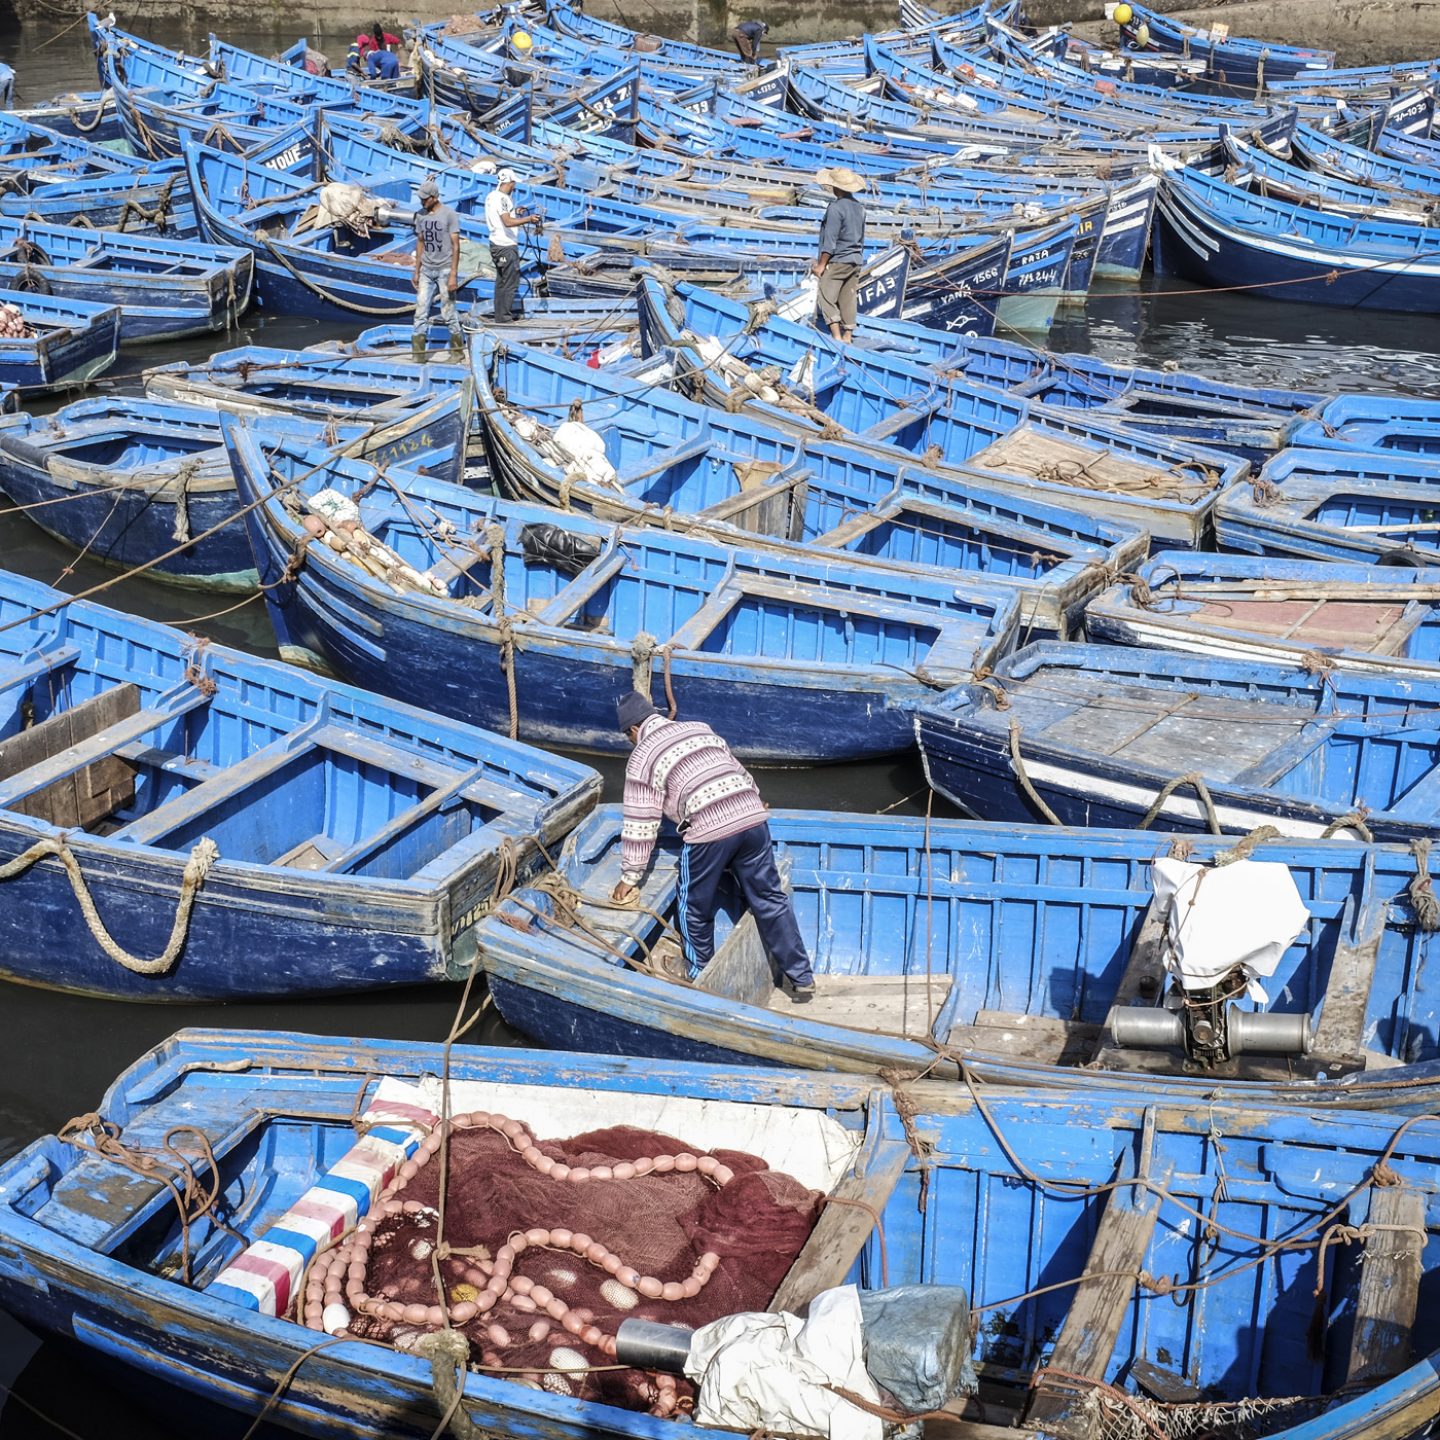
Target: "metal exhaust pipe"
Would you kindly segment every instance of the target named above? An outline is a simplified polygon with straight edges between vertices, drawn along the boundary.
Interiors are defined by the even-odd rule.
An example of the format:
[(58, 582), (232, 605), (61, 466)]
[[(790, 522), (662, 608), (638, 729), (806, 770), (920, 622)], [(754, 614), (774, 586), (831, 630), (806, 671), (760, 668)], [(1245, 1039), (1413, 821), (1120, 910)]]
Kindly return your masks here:
[(693, 1331), (690, 1327), (630, 1318), (621, 1322), (616, 1334), (616, 1360), (622, 1364), (679, 1375), (684, 1373)]

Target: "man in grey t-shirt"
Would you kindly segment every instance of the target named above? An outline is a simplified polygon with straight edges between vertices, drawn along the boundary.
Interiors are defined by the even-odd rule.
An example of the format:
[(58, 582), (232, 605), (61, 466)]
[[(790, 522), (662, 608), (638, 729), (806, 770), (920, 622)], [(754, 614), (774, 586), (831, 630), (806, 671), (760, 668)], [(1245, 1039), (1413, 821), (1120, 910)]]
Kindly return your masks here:
[(466, 352), (457, 316), (454, 297), (458, 282), (460, 239), (459, 218), (454, 210), (440, 203), (438, 185), (434, 179), (426, 179), (417, 192), (421, 208), (415, 218), (416, 248), (412, 280), (417, 293), (412, 336), (412, 357), (419, 362), (426, 358), (430, 311), (438, 293), (442, 317), (450, 332), (450, 357), (461, 360)]

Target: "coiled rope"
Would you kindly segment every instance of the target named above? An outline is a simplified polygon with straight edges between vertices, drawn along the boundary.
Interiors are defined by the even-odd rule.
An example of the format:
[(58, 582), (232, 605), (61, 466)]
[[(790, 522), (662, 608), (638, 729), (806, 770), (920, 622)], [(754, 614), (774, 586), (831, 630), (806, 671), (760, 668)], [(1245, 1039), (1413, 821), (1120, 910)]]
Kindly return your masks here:
[(1435, 895), (1429, 871), (1429, 858), (1432, 841), (1426, 836), (1412, 841), (1411, 848), (1416, 864), (1416, 872), (1408, 887), (1408, 894), (1420, 928), (1428, 932), (1440, 930), (1440, 903)]

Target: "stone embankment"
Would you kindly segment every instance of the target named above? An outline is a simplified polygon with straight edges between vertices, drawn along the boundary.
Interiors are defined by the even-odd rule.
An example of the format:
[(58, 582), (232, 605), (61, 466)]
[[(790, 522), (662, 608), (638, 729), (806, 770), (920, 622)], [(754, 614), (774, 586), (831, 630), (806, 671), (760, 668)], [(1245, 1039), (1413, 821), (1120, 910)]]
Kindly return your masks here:
[[(1243, 0), (1191, 9), (1188, 0), (1160, 0), (1158, 7), (1201, 27), (1222, 20), (1231, 32), (1336, 50), (1347, 65), (1440, 56), (1440, 0)], [(584, 0), (589, 13), (641, 30), (722, 45), (738, 20), (756, 17), (769, 21), (773, 43), (838, 38), (894, 25), (897, 6), (887, 0), (788, 0), (780, 6), (769, 0)], [(299, 16), (282, 0), (147, 0), (143, 12), (147, 23), (171, 16), (256, 26), (293, 24), (344, 55), (344, 38), (381, 17), (387, 23), (445, 18), (460, 7), (450, 0), (312, 0)], [(1116, 28), (1103, 20), (1103, 0), (1026, 0), (1033, 24), (1070, 24), (1090, 38), (1114, 39)], [(73, 15), (73, 0), (10, 0), (20, 17), (54, 21)]]

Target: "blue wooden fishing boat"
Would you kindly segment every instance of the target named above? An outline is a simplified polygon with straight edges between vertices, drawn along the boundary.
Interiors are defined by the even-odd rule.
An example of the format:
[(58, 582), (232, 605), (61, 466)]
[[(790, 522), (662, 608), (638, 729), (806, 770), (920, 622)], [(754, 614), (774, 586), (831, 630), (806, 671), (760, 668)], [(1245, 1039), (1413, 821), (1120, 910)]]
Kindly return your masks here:
[(1288, 436), (1291, 445), (1354, 450), (1440, 464), (1440, 400), (1390, 394), (1370, 395), (1343, 395), (1330, 400), (1311, 417), (1293, 424)]
[[(1289, 441), (1297, 418), (1317, 413), (1325, 398), (1318, 393), (1232, 385), (1191, 374), (1116, 366), (1082, 354), (1055, 354), (1011, 341), (963, 337), (889, 318), (878, 321), (861, 316), (857, 321), (856, 345), (972, 383), (1007, 389), (1015, 395), (1086, 413), (1108, 425), (1118, 423), (1167, 440), (1199, 444), (1263, 460)], [(809, 296), (775, 297), (773, 315), (709, 289), (686, 284), (668, 284), (652, 271), (644, 276), (637, 295), (642, 317), (641, 337), (653, 352), (693, 342), (696, 336), (716, 337), (725, 355), (696, 374), (712, 403), (727, 404), (731, 390), (725, 374), (730, 361), (780, 363), (787, 372), (797, 363), (815, 368), (846, 365), (845, 348), (818, 331)]]
[(7, 871), (0, 921), (4, 976), (43, 986), (131, 1000), (235, 999), (337, 992), (438, 980), (467, 972), (474, 954), (468, 928), (489, 898), (503, 863), (529, 866), (595, 802), (599, 783), (592, 771), (483, 732), (86, 602), (75, 602), (32, 580), (0, 575), (0, 684), (4, 694), (0, 784), (0, 853)]
[(81, 384), (112, 365), (118, 352), (121, 313), (114, 306), (23, 291), (0, 289), (0, 304), (14, 307), (31, 333), (29, 337), (0, 337), (0, 383), (28, 391), (56, 390)]
[(1440, 566), (1425, 569), (1390, 566), (1329, 564), (1319, 568), (1311, 561), (1228, 555), (1200, 555), (1169, 552), (1154, 557), (1131, 579), (1118, 582), (1087, 606), (1085, 628), (1090, 639), (1296, 666), (1304, 662), (1327, 668), (1440, 681)]
[[(96, 560), (129, 570), (143, 565), (149, 578), (215, 591), (254, 591), (257, 576), (247, 535), (236, 517), (238, 503), (215, 409), (126, 397), (79, 400), (45, 417), (25, 415), (0, 428), (0, 490), (45, 531)], [(373, 426), (357, 416), (344, 421), (313, 419), (290, 414), (255, 420), (265, 432), (357, 454), (369, 454)], [(451, 453), (405, 455), (406, 464), (456, 471)], [(382, 441), (380, 448), (395, 457), (394, 447)]]
[[(585, 192), (566, 162), (564, 184), (547, 184), (545, 174), (525, 177), (517, 193), (520, 203), (543, 215), (566, 262), (556, 266), (553, 253), (542, 260), (538, 246), (523, 257), (527, 272), (543, 278), (551, 295), (582, 296), (631, 289), (630, 266), (637, 255), (654, 257), (710, 284), (750, 276), (749, 284), (797, 284), (814, 259), (814, 233), (820, 214), (799, 208), (756, 216), (738, 190), (731, 207), (752, 222), (743, 227), (711, 208), (712, 186), (691, 205), (669, 210), (647, 186), (624, 187), (605, 178), (603, 195)], [(1002, 223), (983, 215), (980, 222), (1001, 233), (930, 230), (911, 236), (915, 216), (877, 230), (858, 304), (868, 313), (903, 312), (949, 328), (987, 334), (997, 321), (1020, 330), (1046, 329), (1064, 292), (1080, 220), (1075, 216), (1057, 223), (1019, 225), (1008, 214)], [(406, 205), (419, 178), (435, 178), (445, 199), (463, 216), (481, 216), (487, 187), (472, 174), (399, 152), (339, 121), (328, 121), (312, 144), (326, 177), (362, 184), (371, 192)], [(266, 181), (282, 222), (301, 243), (271, 238), (270, 249), (287, 253), (294, 278), (325, 269), (323, 250), (333, 242), (354, 249), (360, 243), (335, 231), (300, 238), (297, 218), (306, 209), (293, 182)], [(399, 241), (377, 232), (377, 258), (397, 258)], [(456, 158), (475, 151), (453, 129), (445, 148)], [(227, 213), (236, 208), (221, 186), (210, 197)], [(252, 156), (241, 164), (251, 190), (258, 193)], [(302, 148), (289, 163), (308, 171), (311, 156)], [(246, 233), (232, 218), (232, 239)], [(643, 192), (645, 204), (624, 197)], [(308, 288), (320, 295), (322, 287), (312, 279)], [(903, 251), (887, 242), (904, 241)], [(912, 267), (908, 251), (920, 258)]]
[(548, 30), (582, 42), (593, 42), (614, 49), (635, 51), (681, 68), (699, 71), (727, 71), (737, 79), (747, 77), (750, 69), (736, 58), (710, 47), (694, 44), (681, 40), (648, 35), (642, 36), (625, 26), (585, 14), (581, 9), (559, 0), (546, 0), (544, 12)]
[[(725, 339), (692, 337), (676, 355), (676, 386), (698, 384), (719, 403), (776, 429), (833, 434), (885, 455), (904, 456), (939, 475), (964, 472), (989, 489), (1025, 493), (1048, 502), (1143, 528), (1176, 544), (1197, 547), (1207, 533), (1209, 511), (1217, 492), (1249, 470), (1244, 460), (1162, 439), (1076, 410), (1054, 409), (933, 371), (918, 363), (855, 346), (840, 355), (827, 339), (792, 323), (770, 321), (727, 350)], [(594, 383), (537, 358), (535, 369), (555, 377), (543, 403), (556, 404)], [(525, 392), (508, 383), (501, 388), (511, 401), (522, 404)], [(514, 348), (498, 362), (524, 366), (523, 352)], [(644, 403), (644, 386), (631, 381), (628, 393)], [(625, 382), (616, 379), (611, 393), (625, 394)]]
[[(420, 478), (397, 481), (363, 463), (332, 461), (309, 446), (273, 446), (226, 418), (223, 423), (269, 610), (285, 655), (319, 655), (359, 684), (423, 699), (434, 708), (555, 745), (598, 751), (621, 750), (613, 707), (643, 669), (707, 717), (740, 754), (760, 763), (799, 764), (883, 754), (907, 747), (914, 704), (941, 677), (992, 663), (1013, 644), (1019, 605), (1001, 589), (852, 563), (836, 555), (779, 554), (656, 529), (634, 529), (534, 506), (516, 506)], [(337, 494), (355, 503), (366, 538), (354, 546), (309, 545), (298, 574), (289, 559)], [(282, 480), (310, 512), (294, 515), (269, 493)], [(402, 566), (418, 578), (393, 581)]]
[(99, 232), (93, 229), (0, 218), (0, 285), (119, 307), (121, 344), (164, 341), (229, 329), (249, 305), (254, 258), (248, 249), (225, 249), (173, 240)]
[[(286, 172), (197, 144), (186, 149), (185, 161), (201, 233), (212, 244), (249, 248), (256, 255), (256, 303), (262, 309), (351, 321), (362, 316), (367, 322), (413, 315), (414, 292), (411, 278), (415, 238), (411, 226), (380, 224), (363, 229), (308, 223), (319, 186), (300, 182)], [(480, 278), (480, 265), (489, 266), (478, 246), (485, 237), (482, 223), (466, 218), (461, 220), (462, 254), (469, 257), (462, 265), (463, 299), (487, 299), (493, 292), (493, 280)]]
[[(1422, 133), (1406, 133), (1402, 127), (1387, 123), (1377, 140), (1376, 149), (1388, 157), (1425, 167), (1440, 176), (1440, 144)], [(1431, 102), (1433, 115), (1433, 96)]]
[[(914, 1067), (937, 1079), (959, 1079), (959, 1065), (986, 1082), (1060, 1087), (1074, 1094), (1131, 1083), (1150, 1096), (1230, 1097), (1266, 1103), (1388, 1107), (1402, 1104), (1410, 1075), (1440, 1070), (1434, 1013), (1422, 977), (1431, 939), (1416, 919), (1417, 859), (1402, 848), (1260, 839), (1245, 849), (1257, 861), (1287, 869), (1308, 917), (1265, 985), (1268, 1001), (1248, 1000), (1239, 1013), (1272, 1019), (1225, 1024), (1234, 989), (1189, 998), (1227, 1039), (1217, 1048), (1191, 1030), (1148, 1048), (1111, 1019), (1117, 1006), (1153, 1016), (1179, 988), (1156, 949), (1167, 927), (1156, 909), (1152, 867), (1165, 842), (1132, 830), (1063, 830), (828, 812), (774, 811), (768, 821), (816, 978), (816, 996), (801, 1007), (777, 984), (742, 900), (722, 900), (715, 959), (686, 985), (672, 967), (681, 846), (667, 831), (644, 883), (640, 910), (617, 911), (605, 904), (619, 877), (621, 809), (604, 806), (572, 832), (544, 884), (518, 891), (481, 924), (478, 941), (492, 997), (506, 1022), (540, 1043), (667, 1060), (783, 1065), (865, 1072)], [(1196, 836), (1187, 857), (1208, 874), (1234, 858), (1234, 842)], [(1274, 1049), (1265, 1051), (1259, 1033), (1268, 1025)]]
[[(1259, 1412), (1274, 1440), (1375, 1440), (1425, 1429), (1440, 1409), (1440, 1359), (1425, 1353), (1435, 1314), (1429, 1244), (1440, 1161), (1440, 1126), (1424, 1116), (1291, 1110), (996, 1088), (960, 1098), (923, 1084), (769, 1069), (655, 1064), (563, 1053), (187, 1029), (128, 1067), (98, 1104), (99, 1128), (40, 1137), (0, 1167), (0, 1301), (36, 1332), (66, 1337), (150, 1384), (175, 1385), (243, 1421), (259, 1415), (300, 1434), (423, 1440), (452, 1417), (504, 1440), (659, 1437), (689, 1381), (628, 1369), (624, 1401), (584, 1398), (589, 1364), (656, 1364), (629, 1349), (625, 1318), (694, 1325), (736, 1307), (797, 1312), (847, 1282), (878, 1304), (890, 1287), (920, 1284), (961, 1343), (944, 1348), (934, 1314), (891, 1331), (897, 1364), (921, 1370), (949, 1415), (1008, 1419), (1018, 1434), (1139, 1435), (1211, 1428)], [(426, 1302), (436, 1281), (415, 1257), (460, 1237), (497, 1251), (519, 1212), (538, 1236), (510, 1261), (519, 1289), (499, 1275), (490, 1322), (441, 1290), (433, 1323), (423, 1302), (413, 1323), (352, 1314), (387, 1248), (412, 1254), (390, 1262)], [(601, 1290), (588, 1260), (561, 1264), (558, 1215), (602, 1255), (685, 1274), (706, 1249), (728, 1294), (696, 1284), (694, 1300), (628, 1295), (596, 1302), (584, 1340), (537, 1322), (513, 1298), (540, 1287), (561, 1313)], [(175, 1205), (186, 1172), (223, 1197), (201, 1214)], [(718, 1209), (739, 1172), (751, 1225)], [(491, 1127), (534, 1140), (537, 1159), (512, 1158)], [(650, 1211), (665, 1214), (666, 1260), (650, 1260), (659, 1239)], [(639, 1176), (619, 1147), (628, 1139), (647, 1162)], [(434, 1202), (442, 1166), (448, 1199), (443, 1222)], [(771, 1219), (780, 1196), (793, 1208), (788, 1225)], [(596, 1181), (582, 1156), (612, 1160)], [(322, 1280), (345, 1266), (332, 1302)], [(859, 1364), (845, 1378), (874, 1390)], [(647, 1150), (685, 1161), (654, 1166)]]
[(332, 80), (255, 57), (255, 66), (266, 67), (264, 75), (252, 72), (232, 84), (222, 78), (226, 65), (177, 54), (91, 17), (89, 22), (102, 84), (111, 89), (126, 136), (136, 153), (153, 159), (179, 155), (196, 142), (238, 152), (268, 140), (274, 130), (300, 123), (312, 107), (338, 108), (372, 116), (411, 133), (423, 126), (423, 103), (378, 89)]
[(1429, 313), (1440, 311), (1440, 261), (1424, 227), (1331, 213), (1262, 196), (1190, 169), (1163, 175), (1156, 212), (1153, 254), (1157, 271), (1214, 286), (1246, 286), (1251, 293), (1269, 298), (1347, 307)]
[(1314, 90), (1388, 101), (1398, 88), (1423, 87), (1440, 71), (1440, 60), (1432, 59), (1353, 67), (1335, 67), (1317, 75), (1300, 74), (1293, 78), (1267, 80), (1266, 89), (1276, 97), (1292, 95), (1301, 96)]
[[(1202, 29), (1139, 4), (1131, 5), (1132, 17), (1119, 27), (1128, 47), (1143, 53), (1150, 49), (1204, 58), (1207, 62), (1207, 78), (1223, 84), (1260, 90), (1267, 80), (1303, 77), (1312, 72), (1317, 83), (1324, 84), (1324, 73), (1334, 65), (1335, 52), (1294, 46)], [(1141, 25), (1146, 29), (1145, 43), (1141, 43)]]
[(1431, 680), (1334, 671), (1322, 662), (1303, 668), (1120, 647), (1041, 642), (1000, 664), (992, 687), (963, 686), (919, 710), (916, 731), (931, 787), (983, 818), (1081, 825), (1140, 825), (1230, 833), (1272, 824), (1281, 833), (1309, 839), (1343, 831), (1405, 842), (1431, 834), (1440, 785), (1439, 690)]
[(66, 137), (101, 145), (124, 138), (114, 106), (113, 98), (107, 90), (78, 93), (73, 91), (58, 95), (40, 104), (18, 108), (10, 113), (16, 117)]
[(424, 123), (428, 108), (426, 100), (410, 96), (398, 89), (362, 83), (359, 77), (347, 75), (325, 76), (278, 58), (264, 57), (211, 34), (208, 38), (207, 55), (208, 67), (219, 77), (260, 94), (272, 94), (312, 107), (317, 113), (332, 112), (384, 116), (405, 121), (407, 129)]
[(1384, 185), (1400, 191), (1432, 195), (1440, 194), (1440, 175), (1431, 168), (1380, 155), (1365, 147), (1353, 144), (1302, 122), (1296, 127), (1292, 143), (1297, 154), (1310, 168), (1344, 179), (1374, 185)]
[(1417, 193), (1405, 195), (1342, 179), (1296, 165), (1262, 148), (1226, 137), (1227, 176), (1234, 183), (1264, 195), (1336, 213), (1348, 214), (1407, 224), (1424, 225), (1430, 221), (1426, 202), (1434, 199)]
[[(747, 545), (794, 541), (932, 573), (972, 572), (988, 584), (1019, 592), (1026, 626), (1068, 633), (1101, 576), (1098, 568), (1144, 552), (1148, 539), (1144, 529), (1047, 502), (1032, 491), (989, 489), (977, 475), (934, 471), (877, 447), (863, 448), (843, 440), (813, 439), (672, 396), (646, 376), (619, 376), (534, 350), (506, 350), (495, 357), (493, 377), (482, 367), (477, 377), (494, 477), (505, 493), (565, 509), (584, 508), (603, 518), (686, 529)], [(575, 417), (575, 405), (620, 483), (604, 483), (602, 466), (589, 478), (561, 448), (556, 425), (560, 413)]]
[(187, 239), (198, 234), (186, 174), (179, 160), (161, 161), (140, 171), (101, 173), (75, 180), (64, 178), (37, 179), (25, 190), (0, 196), (0, 214), (14, 220), (34, 218), (49, 224), (74, 224), (88, 222), (98, 228)]
[(400, 464), (424, 470), (450, 482), (463, 479), (472, 422), (468, 366), (414, 363), (410, 360), (377, 359), (349, 354), (282, 350), (256, 346), (218, 352), (207, 361), (176, 361), (144, 371), (146, 393), (152, 397), (247, 417), (295, 416), (327, 423), (362, 423), (369, 429), (363, 452), (380, 464)]
[(19, 114), (0, 112), (0, 160), (16, 191), (52, 179), (79, 180), (98, 175), (134, 174), (143, 166), (140, 159), (100, 145), (82, 137), (62, 134)]
[(1265, 464), (1254, 484), (1234, 486), (1216, 503), (1215, 516), (1216, 537), (1224, 549), (1259, 554), (1369, 563), (1440, 565), (1440, 529), (1435, 498), (1440, 466), (1432, 459), (1338, 447), (1327, 449), (1290, 447)]

